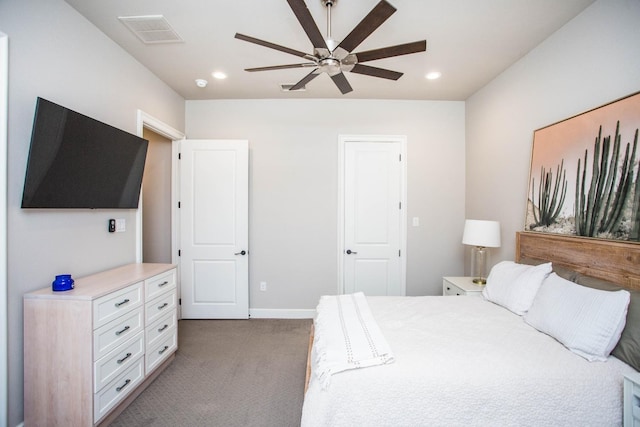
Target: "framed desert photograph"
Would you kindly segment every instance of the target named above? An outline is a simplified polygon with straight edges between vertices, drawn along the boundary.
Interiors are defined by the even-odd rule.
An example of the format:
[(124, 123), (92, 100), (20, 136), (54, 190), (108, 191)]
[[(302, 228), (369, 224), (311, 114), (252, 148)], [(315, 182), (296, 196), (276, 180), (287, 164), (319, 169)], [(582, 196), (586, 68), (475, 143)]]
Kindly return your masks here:
[(640, 126), (640, 92), (634, 94), (576, 116), (534, 131), (532, 154), (528, 190), (525, 230), (616, 240), (640, 242), (640, 149), (638, 141), (638, 130)]

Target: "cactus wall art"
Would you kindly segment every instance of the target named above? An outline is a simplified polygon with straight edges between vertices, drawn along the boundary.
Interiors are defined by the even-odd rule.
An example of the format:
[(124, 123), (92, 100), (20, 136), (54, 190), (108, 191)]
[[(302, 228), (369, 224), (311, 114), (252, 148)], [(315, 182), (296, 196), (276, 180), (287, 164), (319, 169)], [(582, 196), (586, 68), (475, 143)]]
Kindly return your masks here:
[(640, 92), (535, 131), (534, 135), (525, 224), (525, 230), (616, 240), (640, 242), (640, 144), (639, 140), (640, 118)]

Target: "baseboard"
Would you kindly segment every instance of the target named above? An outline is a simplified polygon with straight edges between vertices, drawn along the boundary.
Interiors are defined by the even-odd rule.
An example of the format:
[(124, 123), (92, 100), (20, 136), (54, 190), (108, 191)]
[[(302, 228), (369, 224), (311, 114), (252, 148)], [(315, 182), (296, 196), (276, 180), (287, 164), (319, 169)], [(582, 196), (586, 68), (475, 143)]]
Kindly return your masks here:
[(310, 319), (314, 318), (315, 314), (315, 309), (270, 309), (250, 308), (249, 311), (250, 318), (261, 318), (284, 319), (304, 319), (308, 318)]

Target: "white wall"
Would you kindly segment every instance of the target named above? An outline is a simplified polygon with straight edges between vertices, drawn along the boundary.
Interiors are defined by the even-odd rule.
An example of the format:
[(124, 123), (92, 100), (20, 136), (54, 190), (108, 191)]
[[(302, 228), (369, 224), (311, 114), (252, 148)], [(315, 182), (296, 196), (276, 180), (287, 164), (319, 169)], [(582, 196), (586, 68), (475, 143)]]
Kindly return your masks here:
[(494, 250), (494, 261), (513, 259), (515, 251), (515, 232), (524, 229), (524, 224), (531, 151), (534, 130), (586, 111), (640, 90), (640, 0), (599, 0), (559, 30), (493, 81), (466, 101), (466, 214), (468, 218), (500, 220), (502, 226), (503, 244), (500, 250)]
[[(1, 0), (0, 5), (0, 30), (9, 36), (9, 47), (8, 234), (9, 419), (7, 425), (14, 426), (23, 420), (22, 297), (25, 292), (48, 286), (56, 274), (70, 273), (76, 277), (135, 261), (135, 210), (85, 210), (72, 211), (56, 210), (21, 210), (20, 205), (36, 97), (40, 96), (132, 133), (136, 132), (136, 114), (138, 108), (178, 129), (184, 127), (184, 100), (61, 0)], [(126, 233), (108, 234), (107, 218), (126, 218), (127, 229)]]
[[(250, 309), (314, 309), (320, 295), (337, 293), (337, 220), (338, 134), (373, 134), (408, 135), (408, 220), (407, 295), (440, 294), (442, 276), (459, 274), (463, 271), (461, 236), (464, 219), (464, 102), (350, 100), (256, 100), (186, 101), (186, 132), (189, 139), (249, 139), (250, 148)], [(260, 292), (257, 287), (260, 281), (268, 282), (268, 292)], [(411, 227), (411, 217), (420, 217), (421, 227)]]

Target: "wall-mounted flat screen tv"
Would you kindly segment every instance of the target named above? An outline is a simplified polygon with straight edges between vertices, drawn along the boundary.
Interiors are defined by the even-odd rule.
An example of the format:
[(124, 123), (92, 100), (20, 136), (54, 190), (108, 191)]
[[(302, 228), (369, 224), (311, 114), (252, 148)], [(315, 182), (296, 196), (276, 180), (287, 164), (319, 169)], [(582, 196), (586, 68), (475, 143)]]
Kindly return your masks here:
[(138, 205), (148, 141), (144, 139), (39, 97), (35, 112), (21, 208), (79, 208), (102, 209), (136, 209)]

